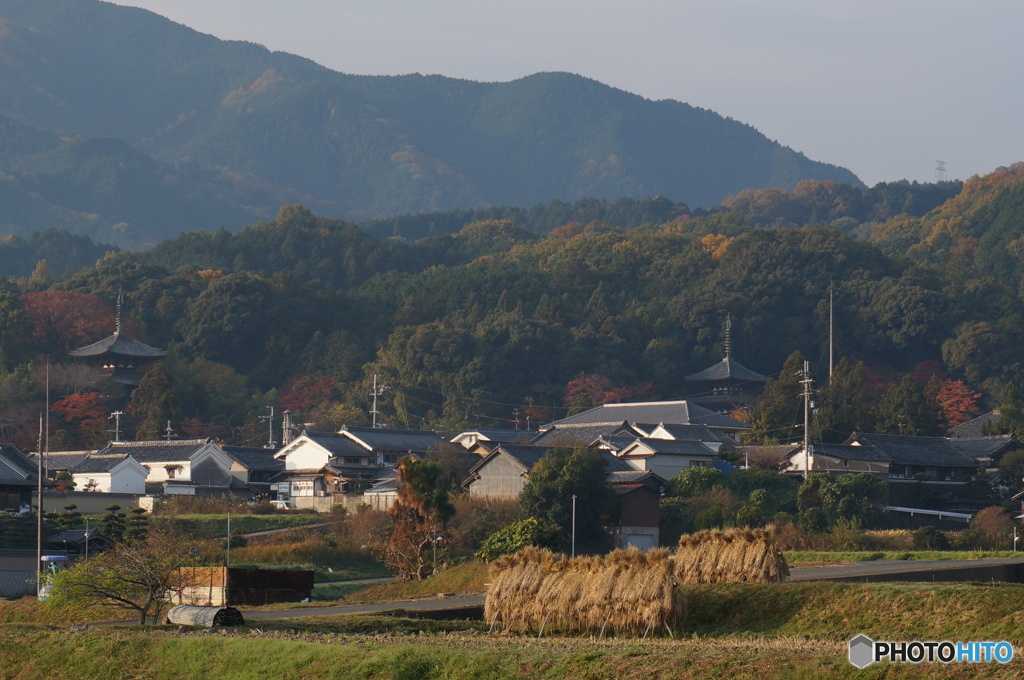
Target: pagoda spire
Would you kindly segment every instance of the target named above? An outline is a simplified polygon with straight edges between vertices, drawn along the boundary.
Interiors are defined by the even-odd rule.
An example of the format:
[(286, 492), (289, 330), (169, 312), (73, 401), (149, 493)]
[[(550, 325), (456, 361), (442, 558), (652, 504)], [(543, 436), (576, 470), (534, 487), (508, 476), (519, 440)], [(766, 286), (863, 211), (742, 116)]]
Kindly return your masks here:
[(117, 299), (115, 335), (120, 334), (122, 327), (122, 313), (123, 297), (122, 290), (119, 286), (119, 293)]
[(731, 313), (727, 312), (727, 316), (725, 326), (725, 359), (729, 359), (731, 355)]

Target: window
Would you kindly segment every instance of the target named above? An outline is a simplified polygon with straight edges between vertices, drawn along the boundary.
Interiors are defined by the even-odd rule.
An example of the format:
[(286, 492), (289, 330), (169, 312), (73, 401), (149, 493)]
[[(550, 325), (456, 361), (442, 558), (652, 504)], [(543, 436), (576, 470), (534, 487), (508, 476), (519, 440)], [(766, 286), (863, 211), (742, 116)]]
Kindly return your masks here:
[(294, 481), (292, 483), (291, 496), (312, 496), (313, 494), (314, 481)]
[(345, 456), (344, 461), (346, 465), (362, 465), (362, 458), (358, 457), (350, 456)]

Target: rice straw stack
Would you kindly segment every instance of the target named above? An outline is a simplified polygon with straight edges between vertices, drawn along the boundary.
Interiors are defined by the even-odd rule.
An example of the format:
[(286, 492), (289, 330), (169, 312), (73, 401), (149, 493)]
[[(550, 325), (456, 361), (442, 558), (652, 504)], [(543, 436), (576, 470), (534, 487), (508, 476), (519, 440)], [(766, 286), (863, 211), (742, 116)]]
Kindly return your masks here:
[(767, 529), (737, 529), (726, 531), (716, 530), (704, 531), (682, 536), (673, 559), (675, 566), (675, 577), (680, 584), (700, 584), (726, 582), (774, 583), (783, 581), (789, 576), (789, 569), (784, 557), (775, 542), (773, 533)]

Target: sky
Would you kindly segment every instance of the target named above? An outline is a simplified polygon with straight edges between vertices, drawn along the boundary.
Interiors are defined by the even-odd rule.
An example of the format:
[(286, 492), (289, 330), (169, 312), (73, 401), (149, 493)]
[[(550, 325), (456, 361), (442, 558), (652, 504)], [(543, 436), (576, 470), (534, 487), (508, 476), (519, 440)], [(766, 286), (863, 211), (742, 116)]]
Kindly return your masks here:
[(1019, 123), (1024, 101), (1019, 65), (1024, 52), (1018, 30), (1024, 23), (1024, 4), (1018, 0), (660, 0), (372, 0), (115, 0), (115, 4), (141, 7), (202, 32), (224, 39), (257, 42), (272, 50), (300, 55), (339, 72), (364, 75), (435, 74), (478, 81), (509, 81), (542, 71), (572, 72), (653, 100), (674, 99), (743, 122), (814, 160), (845, 166), (867, 184), (904, 179), (931, 182), (941, 178), (936, 161), (944, 161), (946, 179), (966, 179), (1024, 160), (1024, 140)]

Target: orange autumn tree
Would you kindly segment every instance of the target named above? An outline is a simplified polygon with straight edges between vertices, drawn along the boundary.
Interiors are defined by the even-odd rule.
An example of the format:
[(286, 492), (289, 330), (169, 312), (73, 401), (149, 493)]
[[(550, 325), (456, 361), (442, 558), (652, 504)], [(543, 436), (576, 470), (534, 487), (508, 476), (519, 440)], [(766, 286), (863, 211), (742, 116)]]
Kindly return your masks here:
[(939, 418), (944, 427), (948, 429), (966, 422), (980, 415), (980, 409), (977, 402), (983, 397), (981, 393), (976, 392), (961, 380), (945, 380), (935, 398)]

